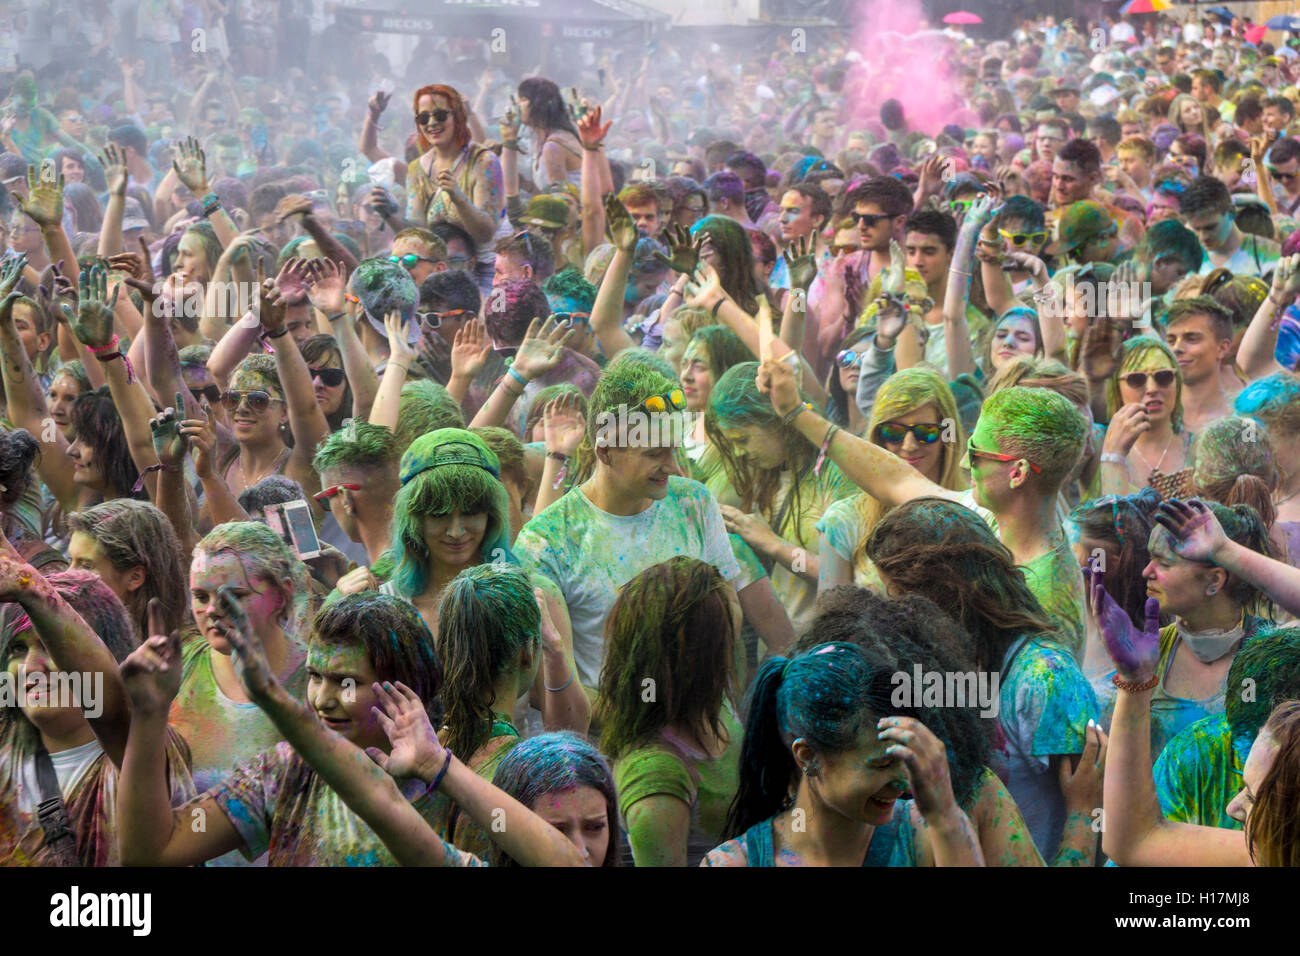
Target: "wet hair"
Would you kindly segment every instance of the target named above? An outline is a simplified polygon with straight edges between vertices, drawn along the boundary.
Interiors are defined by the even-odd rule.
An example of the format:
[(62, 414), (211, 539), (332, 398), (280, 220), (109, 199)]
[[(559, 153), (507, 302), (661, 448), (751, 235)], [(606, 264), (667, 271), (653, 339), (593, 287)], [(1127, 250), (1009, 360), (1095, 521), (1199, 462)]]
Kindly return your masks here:
[[(745, 362), (731, 367), (713, 385), (705, 415), (705, 429), (710, 441), (719, 453), (731, 486), (740, 498), (742, 509), (748, 513), (757, 511), (765, 517), (779, 536), (787, 534), (782, 527), (774, 527), (781, 516), (794, 520), (794, 537), (797, 544), (806, 545), (797, 517), (801, 514), (801, 499), (806, 490), (801, 480), (811, 467), (817, 451), (792, 425), (783, 424), (767, 397), (758, 390), (756, 376), (759, 366), (757, 362)], [(779, 437), (783, 448), (783, 464), (780, 468), (759, 470), (747, 457), (737, 456), (723, 430), (753, 426)], [(784, 505), (776, 500), (788, 474), (791, 480)]]
[(1273, 764), (1261, 782), (1246, 824), (1246, 837), (1252, 860), (1259, 866), (1291, 867), (1300, 866), (1300, 804), (1300, 701), (1291, 700), (1279, 705), (1270, 716), (1263, 731), (1277, 744)]
[(70, 411), (70, 428), (75, 440), (92, 448), (93, 460), (103, 473), (105, 485), (105, 498), (135, 497), (144, 498), (144, 492), (132, 492), (139, 473), (131, 457), (122, 422), (107, 385), (93, 391), (81, 393), (72, 404)]
[[(1284, 626), (1269, 626), (1259, 628), (1252, 639), (1242, 643), (1229, 668), (1225, 685), (1225, 716), (1233, 738), (1246, 743), (1253, 740), (1265, 725), (1271, 712), (1284, 701), (1300, 699), (1300, 628)], [(1254, 693), (1242, 693), (1248, 688), (1253, 689)]]
[[(309, 367), (309, 375), (315, 376), (311, 371), (311, 367), (334, 359), (338, 361), (338, 368), (343, 369), (342, 354), (338, 342), (332, 335), (318, 334), (310, 337), (303, 342), (300, 348), (303, 358)], [(343, 427), (344, 421), (353, 417), (353, 394), (350, 383), (345, 374), (343, 396), (337, 411), (325, 417), (332, 432)]]
[[(606, 801), (609, 842), (605, 859), (592, 865), (615, 867), (619, 866), (621, 845), (617, 798), (613, 775), (606, 760), (595, 747), (571, 731), (545, 733), (521, 741), (498, 764), (492, 779), (493, 785), (532, 810), (543, 797), (586, 787), (597, 790)], [(494, 844), (488, 858), (493, 867), (519, 867), (517, 863)]]
[(306, 500), (307, 496), (300, 484), (295, 480), (279, 474), (273, 474), (262, 479), (242, 491), (237, 499), (238, 504), (250, 515), (264, 515), (266, 509), (274, 505)]
[(0, 504), (8, 523), (12, 526), (12, 514), (14, 507), (24, 496), (30, 484), (33, 468), (41, 453), (39, 442), (24, 429), (0, 432), (0, 487)]
[[(430, 580), (432, 556), (425, 540), (424, 519), (449, 514), (458, 510), (464, 515), (486, 514), (488, 519), (478, 558), (480, 562), (497, 560), (512, 562), (509, 546), (509, 506), (507, 492), (501, 481), (485, 468), (470, 464), (445, 464), (418, 472), (403, 484), (394, 501), (391, 554), (395, 566), (390, 581), (397, 593), (408, 600), (423, 594)], [(435, 449), (416, 443), (402, 456), (401, 469), (404, 473), (417, 454), (424, 455)]]
[[(893, 662), (895, 671), (910, 674), (917, 665), (924, 671), (958, 675), (975, 671), (970, 638), (954, 620), (924, 596), (912, 594), (891, 600), (867, 589), (853, 586), (838, 586), (822, 594), (816, 604), (817, 617), (795, 646), (798, 652), (828, 642), (850, 643)], [(918, 707), (918, 719), (947, 745), (954, 795), (962, 808), (973, 809), (991, 756), (993, 723), (980, 718), (978, 702), (969, 699), (964, 707)]]
[(510, 668), (516, 666), (521, 650), (540, 651), (541, 615), (528, 574), (517, 566), (489, 563), (467, 567), (446, 588), (439, 603), (436, 647), (444, 668), (445, 681), (442, 690), (446, 724), (451, 732), (445, 744), (467, 761), (490, 739), (495, 707), (513, 716), (515, 700), (496, 701), (492, 691), (495, 681)]
[[(696, 558), (679, 555), (645, 569), (623, 585), (604, 624), (605, 661), (601, 671), (594, 718), (601, 728), (601, 750), (614, 760), (654, 740), (663, 731), (672, 727), (699, 738), (725, 734), (721, 718), (724, 701), (734, 689), (736, 659), (735, 636), (737, 629), (725, 580), (714, 566)], [(647, 706), (640, 691), (648, 678), (658, 689), (652, 704)]]
[(529, 125), (535, 128), (550, 130), (567, 130), (576, 136), (577, 132), (566, 104), (557, 85), (552, 80), (539, 76), (524, 79), (518, 86), (518, 98), (529, 99)]
[(1119, 556), (1096, 566), (1102, 573), (1106, 590), (1139, 628), (1145, 626), (1146, 581), (1142, 573), (1151, 560), (1148, 544), (1156, 510), (1162, 499), (1155, 489), (1147, 487), (1135, 494), (1126, 496), (1108, 496), (1083, 503), (1072, 512), (1071, 520), (1081, 535), (1103, 543)]
[(896, 715), (915, 716), (915, 711), (892, 704), (892, 666), (878, 655), (847, 642), (825, 643), (791, 657), (772, 657), (762, 666), (750, 689), (740, 762), (739, 785), (728, 814), (723, 836), (733, 838), (791, 806), (800, 776), (792, 750), (793, 741), (801, 738), (819, 754), (838, 754), (855, 746), (863, 733), (874, 733), (878, 718)]
[(440, 695), (443, 689), (442, 671), (435, 651), (433, 638), (421, 615), (410, 602), (378, 591), (364, 591), (346, 596), (323, 607), (316, 616), (312, 626), (312, 642), (334, 647), (357, 646), (363, 647), (379, 682), (401, 682), (417, 694), (435, 727), (441, 720)]
[(460, 428), (466, 425), (463, 409), (442, 385), (428, 379), (421, 379), (405, 383), (400, 394), (398, 416), (394, 436), (395, 440), (394, 455), (399, 459), (416, 439), (422, 435), (444, 428), (456, 427)]
[(506, 346), (517, 346), (522, 342), (533, 319), (546, 317), (552, 310), (540, 285), (532, 279), (508, 279), (493, 289), (488, 306), (484, 311), (484, 318), (489, 335), (499, 344)]
[(747, 314), (754, 315), (758, 309), (758, 297), (763, 292), (755, 275), (753, 250), (752, 245), (743, 227), (733, 219), (718, 215), (709, 215), (699, 220), (691, 229), (692, 237), (705, 236), (717, 254), (718, 260), (717, 270), (722, 288)]
[(899, 591), (923, 595), (952, 615), (973, 638), (972, 655), (981, 669), (1000, 669), (1007, 647), (1020, 636), (1051, 638), (1057, 632), (1010, 553), (979, 515), (959, 503), (943, 499), (922, 497), (902, 504), (884, 516), (867, 537), (866, 552), (881, 573)]
[(1193, 468), (1193, 492), (1196, 496), (1218, 502), (1229, 507), (1240, 504), (1251, 505), (1267, 527), (1271, 527), (1277, 513), (1272, 498), (1279, 479), (1271, 441), (1266, 429), (1252, 419), (1234, 415), (1221, 418), (1210, 423), (1196, 434), (1189, 457)]
[(1175, 433), (1182, 433), (1183, 410), (1181, 400), (1183, 382), (1180, 367), (1171, 350), (1162, 340), (1148, 335), (1141, 335), (1129, 339), (1123, 343), (1120, 354), (1119, 369), (1106, 381), (1107, 418), (1111, 419), (1123, 404), (1120, 393), (1120, 380), (1123, 375), (1134, 369), (1153, 353), (1158, 353), (1176, 374), (1174, 404), (1171, 416), (1171, 425)]
[[(305, 566), (289, 548), (278, 534), (265, 524), (253, 520), (218, 524), (195, 546), (195, 552), (201, 550), (211, 556), (228, 554), (235, 558), (242, 568), (252, 591), (253, 579), (259, 579), (278, 591), (284, 599), (282, 610), (283, 629), (287, 634), (301, 637), (306, 635), (313, 611), (308, 572)], [(285, 589), (284, 580), (289, 580), (289, 589)]]
[(171, 633), (182, 627), (189, 619), (188, 584), (182, 545), (170, 521), (160, 510), (150, 503), (128, 499), (115, 499), (69, 515), (68, 526), (70, 533), (81, 532), (93, 539), (105, 557), (117, 572), (125, 572), (139, 566), (145, 573), (144, 580), (139, 588), (129, 594), (125, 602), (141, 636), (149, 636), (148, 604), (151, 598), (159, 599), (165, 632)]
[(396, 478), (397, 461), (400, 457), (396, 452), (396, 438), (390, 429), (364, 421), (356, 421), (345, 429), (333, 432), (318, 445), (311, 465), (319, 475), (330, 469), (361, 469), (369, 471), (388, 471)]
[(980, 416), (989, 418), (993, 438), (1007, 451), (1021, 456), (1039, 467), (1040, 473), (1029, 478), (1032, 483), (1036, 478), (1038, 486), (1058, 490), (1078, 463), (1086, 442), (1088, 433), (1087, 421), (1075, 405), (1061, 393), (1044, 388), (1022, 386), (1001, 389), (985, 399)]

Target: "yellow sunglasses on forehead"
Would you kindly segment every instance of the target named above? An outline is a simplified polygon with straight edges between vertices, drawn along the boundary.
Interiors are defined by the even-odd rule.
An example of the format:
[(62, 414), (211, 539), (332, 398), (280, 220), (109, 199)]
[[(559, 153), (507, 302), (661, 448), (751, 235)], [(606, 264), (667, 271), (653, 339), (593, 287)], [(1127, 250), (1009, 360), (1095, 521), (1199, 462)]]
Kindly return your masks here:
[(682, 389), (673, 389), (668, 392), (662, 394), (650, 396), (638, 405), (634, 410), (642, 410), (653, 413), (665, 412), (671, 410), (682, 410), (688, 407)]

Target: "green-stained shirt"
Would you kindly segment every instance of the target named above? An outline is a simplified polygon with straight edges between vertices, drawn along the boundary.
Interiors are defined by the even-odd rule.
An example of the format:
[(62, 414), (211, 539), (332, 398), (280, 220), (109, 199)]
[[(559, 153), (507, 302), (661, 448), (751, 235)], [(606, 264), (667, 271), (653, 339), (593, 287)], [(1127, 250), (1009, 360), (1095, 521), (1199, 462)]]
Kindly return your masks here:
[(1225, 714), (1217, 713), (1193, 722), (1168, 742), (1156, 763), (1153, 772), (1157, 796), (1164, 816), (1171, 821), (1222, 828), (1241, 830), (1244, 825), (1227, 814), (1227, 806), (1243, 787), (1243, 769), (1252, 742), (1248, 739), (1235, 740)]

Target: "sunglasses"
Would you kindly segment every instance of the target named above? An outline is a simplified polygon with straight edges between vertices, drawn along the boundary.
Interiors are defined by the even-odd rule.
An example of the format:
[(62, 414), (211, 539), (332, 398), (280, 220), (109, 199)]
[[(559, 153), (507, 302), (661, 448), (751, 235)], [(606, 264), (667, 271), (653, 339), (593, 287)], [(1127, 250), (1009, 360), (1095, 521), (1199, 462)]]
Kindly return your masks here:
[[(974, 447), (972, 442), (968, 441), (967, 451), (970, 458), (983, 458), (1005, 463), (1023, 461), (1023, 456), (1007, 455), (995, 452), (981, 450)], [(1025, 460), (1031, 471), (1036, 474), (1041, 474), (1042, 470), (1039, 466)]]
[(1131, 389), (1145, 389), (1149, 378), (1153, 378), (1157, 387), (1165, 388), (1174, 384), (1177, 374), (1174, 370), (1164, 369), (1152, 373), (1142, 372), (1133, 372), (1123, 375), (1122, 379)]
[(246, 401), (249, 408), (256, 413), (264, 412), (272, 402), (283, 403), (283, 399), (275, 398), (265, 391), (261, 390), (230, 390), (221, 395), (221, 402), (228, 411), (235, 411)]
[(851, 217), (855, 224), (867, 228), (873, 228), (879, 221), (891, 218), (888, 214), (867, 214), (852, 212)]
[(842, 369), (850, 369), (856, 366), (861, 362), (862, 358), (865, 353), (860, 353), (852, 349), (846, 349), (837, 353), (835, 359), (838, 366)]
[(875, 433), (879, 443), (901, 445), (909, 432), (922, 444), (930, 445), (938, 441), (942, 433), (942, 425), (931, 423), (918, 423), (909, 425), (893, 422), (886, 422), (877, 426)]
[(345, 370), (336, 368), (309, 368), (313, 380), (318, 377), (325, 387), (337, 387), (343, 384), (345, 380)]
[(1289, 182), (1300, 176), (1300, 171), (1292, 172), (1283, 172), (1270, 168), (1268, 170), (1269, 176)]
[(1017, 248), (1025, 246), (1027, 244), (1037, 244), (1043, 242), (1046, 238), (1046, 232), (1038, 232), (1025, 234), (1019, 233), (1013, 233), (1000, 229), (997, 231), (1001, 237), (1009, 241)]
[(220, 389), (216, 384), (210, 384), (200, 388), (190, 388), (191, 394), (196, 402), (201, 402), (205, 397), (210, 404), (214, 404), (222, 400), (222, 393)]
[(580, 323), (585, 324), (589, 323), (591, 312), (557, 312), (551, 316), (558, 322)]
[(416, 123), (420, 126), (428, 126), (431, 122), (443, 123), (452, 115), (451, 111), (444, 109), (436, 109), (432, 111), (424, 111), (418, 112), (415, 116)]
[(646, 411), (652, 413), (659, 413), (674, 410), (685, 410), (687, 406), (683, 391), (679, 389), (673, 389), (668, 392), (658, 395), (650, 396), (638, 405), (633, 411)]
[(399, 256), (393, 255), (389, 255), (389, 262), (401, 264), (407, 271), (411, 270), (420, 262), (424, 262), (436, 264), (440, 261), (412, 253)]
[(327, 488), (312, 496), (315, 501), (322, 505), (327, 505), (330, 499), (345, 490), (352, 491), (361, 491), (361, 485), (356, 483), (342, 483)]
[(830, 251), (832, 255), (837, 256), (849, 254), (860, 250), (860, 246), (853, 244), (831, 244)]

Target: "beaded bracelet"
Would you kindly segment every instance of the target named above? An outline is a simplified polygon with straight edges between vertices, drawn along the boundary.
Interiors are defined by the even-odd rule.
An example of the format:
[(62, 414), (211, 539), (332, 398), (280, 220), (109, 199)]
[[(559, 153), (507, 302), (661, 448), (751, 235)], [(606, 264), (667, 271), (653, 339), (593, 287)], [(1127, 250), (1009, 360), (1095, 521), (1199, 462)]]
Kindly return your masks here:
[(1126, 681), (1121, 679), (1118, 673), (1114, 674), (1112, 678), (1112, 683), (1119, 689), (1131, 693), (1141, 692), (1149, 690), (1155, 687), (1159, 681), (1159, 677), (1158, 672), (1152, 675), (1149, 679), (1140, 683)]

